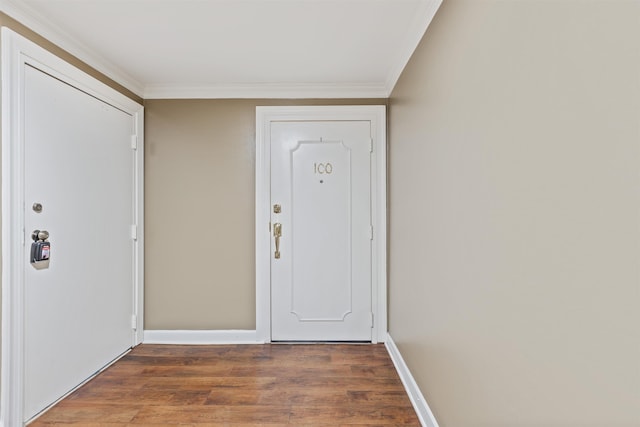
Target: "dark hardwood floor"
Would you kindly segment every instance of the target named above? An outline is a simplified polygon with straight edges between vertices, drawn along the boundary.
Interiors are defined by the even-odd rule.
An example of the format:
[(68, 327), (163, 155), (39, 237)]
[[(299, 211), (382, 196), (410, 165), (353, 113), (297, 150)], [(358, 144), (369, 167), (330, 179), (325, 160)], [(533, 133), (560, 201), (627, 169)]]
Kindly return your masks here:
[(416, 426), (420, 424), (384, 346), (379, 345), (323, 344), (275, 344), (269, 345), (192, 346), (141, 345), (33, 422), (30, 426), (81, 426), (85, 427), (156, 426), (179, 425), (183, 427), (246, 426), (379, 426), (383, 425)]

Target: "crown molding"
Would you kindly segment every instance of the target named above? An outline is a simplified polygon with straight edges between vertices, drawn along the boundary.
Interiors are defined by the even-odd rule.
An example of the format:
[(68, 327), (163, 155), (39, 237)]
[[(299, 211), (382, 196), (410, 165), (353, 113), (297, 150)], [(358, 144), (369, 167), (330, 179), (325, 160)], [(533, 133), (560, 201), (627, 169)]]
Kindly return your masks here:
[(389, 93), (385, 87), (374, 83), (370, 84), (288, 84), (257, 83), (251, 84), (205, 85), (186, 86), (182, 85), (150, 85), (146, 87), (143, 95), (143, 99), (245, 99), (249, 98), (292, 99), (329, 98), (387, 98)]
[(71, 36), (63, 29), (50, 23), (45, 17), (28, 6), (19, 2), (12, 0), (0, 0), (0, 10), (38, 34), (67, 52), (116, 82), (137, 95), (142, 97), (143, 89), (143, 85), (118, 67), (101, 57), (97, 55), (89, 48)]
[(425, 0), (408, 28), (405, 41), (392, 64), (387, 79), (383, 82), (348, 84), (298, 84), (268, 83), (187, 85), (170, 83), (145, 85), (131, 76), (119, 67), (101, 57), (81, 42), (71, 36), (62, 28), (51, 23), (43, 16), (28, 6), (16, 0), (0, 0), (0, 10), (95, 69), (144, 99), (200, 99), (263, 98), (286, 99), (321, 98), (388, 98), (421, 39), (441, 4), (442, 0)]
[(416, 13), (412, 22), (408, 28), (406, 39), (402, 44), (402, 50), (398, 52), (396, 59), (392, 63), (392, 67), (385, 84), (385, 88), (387, 93), (387, 97), (389, 97), (403, 71), (432, 21), (443, 0), (428, 0), (424, 2), (420, 11)]

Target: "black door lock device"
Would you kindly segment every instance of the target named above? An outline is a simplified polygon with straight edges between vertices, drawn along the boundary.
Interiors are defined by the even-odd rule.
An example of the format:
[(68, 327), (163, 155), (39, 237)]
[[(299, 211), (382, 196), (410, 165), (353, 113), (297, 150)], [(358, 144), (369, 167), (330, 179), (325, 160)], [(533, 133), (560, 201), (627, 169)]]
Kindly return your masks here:
[(46, 230), (34, 230), (31, 236), (34, 241), (31, 247), (31, 263), (34, 264), (38, 262), (47, 261), (50, 259), (50, 242), (47, 241), (49, 234)]

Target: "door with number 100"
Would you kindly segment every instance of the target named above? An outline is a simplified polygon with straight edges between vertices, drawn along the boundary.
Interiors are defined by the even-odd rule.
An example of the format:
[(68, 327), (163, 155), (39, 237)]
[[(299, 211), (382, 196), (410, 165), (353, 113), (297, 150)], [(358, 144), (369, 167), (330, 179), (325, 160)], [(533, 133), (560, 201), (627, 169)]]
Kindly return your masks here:
[(371, 274), (371, 123), (367, 121), (340, 121), (290, 122), (271, 122), (270, 132), (271, 146), (271, 215), (272, 231), (271, 278), (271, 337), (275, 341), (372, 341)]

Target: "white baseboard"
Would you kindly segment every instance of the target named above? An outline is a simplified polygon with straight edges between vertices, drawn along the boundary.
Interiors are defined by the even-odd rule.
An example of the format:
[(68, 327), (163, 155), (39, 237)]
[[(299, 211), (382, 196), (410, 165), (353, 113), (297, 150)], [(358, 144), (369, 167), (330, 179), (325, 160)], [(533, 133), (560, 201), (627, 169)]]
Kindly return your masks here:
[(437, 421), (434, 416), (412, 375), (404, 361), (400, 353), (391, 336), (388, 334), (385, 345), (393, 362), (413, 406), (423, 427), (439, 427)]
[(143, 344), (173, 344), (196, 345), (229, 344), (264, 344), (264, 341), (258, 340), (256, 330), (145, 330)]

